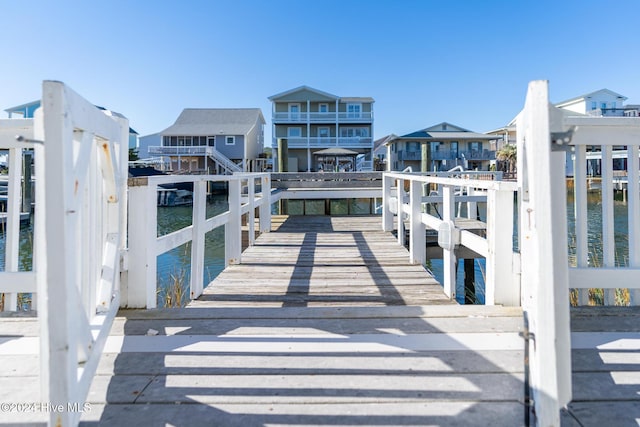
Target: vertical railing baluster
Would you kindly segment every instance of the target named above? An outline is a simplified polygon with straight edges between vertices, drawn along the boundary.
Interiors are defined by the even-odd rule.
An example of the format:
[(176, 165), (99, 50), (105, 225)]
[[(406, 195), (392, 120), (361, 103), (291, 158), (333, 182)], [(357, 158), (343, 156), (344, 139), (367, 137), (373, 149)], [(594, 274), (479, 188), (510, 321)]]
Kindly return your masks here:
[(225, 226), (225, 266), (232, 264), (238, 264), (241, 262), (242, 242), (241, 219), (241, 180), (237, 178), (229, 180), (228, 191), (228, 202), (230, 215), (228, 223)]
[[(443, 249), (443, 257), (444, 291), (446, 295), (452, 299), (456, 299), (456, 282), (457, 260), (454, 250)], [(455, 224), (455, 199), (454, 188), (449, 185), (439, 185), (443, 199), (443, 209), (442, 220), (446, 222), (450, 222), (452, 225)], [(453, 233), (453, 228), (450, 232)]]
[[(629, 267), (634, 268), (640, 268), (640, 165), (640, 149), (638, 145), (629, 145), (627, 151), (628, 162), (627, 166), (628, 178), (627, 177), (628, 218), (629, 263)], [(640, 289), (629, 289), (630, 301), (631, 306), (640, 304)]]
[(421, 215), (422, 187), (422, 182), (414, 179), (410, 181), (410, 210), (411, 214), (410, 221), (410, 262), (413, 264), (424, 264), (426, 260), (426, 248), (425, 227), (422, 222)]
[(194, 299), (200, 296), (203, 292), (204, 270), (205, 244), (206, 199), (206, 193), (207, 181), (203, 179), (193, 182), (193, 198), (192, 219), (193, 231), (191, 249), (190, 291), (190, 298)]
[[(575, 231), (576, 263), (577, 268), (587, 268), (589, 263), (588, 248), (587, 198), (587, 173), (586, 146), (582, 145), (578, 145), (575, 149), (574, 178), (574, 197)], [(578, 305), (589, 305), (589, 289), (578, 289)]]
[[(614, 222), (614, 202), (613, 179), (613, 168), (612, 145), (601, 146), (602, 159), (601, 160), (601, 194), (602, 216), (602, 245), (603, 267), (615, 267), (615, 245)], [(604, 305), (615, 305), (615, 288), (604, 289)], [(599, 256), (595, 252), (593, 256)]]

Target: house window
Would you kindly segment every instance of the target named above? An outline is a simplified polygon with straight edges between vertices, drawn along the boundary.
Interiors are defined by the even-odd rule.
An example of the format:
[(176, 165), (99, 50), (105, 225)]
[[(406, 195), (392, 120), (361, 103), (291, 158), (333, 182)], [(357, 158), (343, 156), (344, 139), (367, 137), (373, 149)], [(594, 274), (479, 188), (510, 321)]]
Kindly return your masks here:
[(601, 109), (603, 109), (603, 110), (607, 108), (607, 106), (606, 102), (602, 102), (601, 105)]
[(329, 111), (329, 107), (327, 103), (321, 103), (320, 105), (319, 103), (318, 111), (321, 113), (328, 113)]
[(211, 136), (210, 136), (208, 137), (207, 138), (207, 145), (211, 147), (215, 146), (215, 137)]
[(482, 150), (482, 142), (474, 141), (476, 142), (470, 142), (468, 146), (471, 153), (480, 153)]
[(225, 139), (225, 145), (235, 145), (235, 136), (226, 136)]
[(457, 158), (458, 154), (458, 142), (456, 141), (451, 141), (450, 144), (450, 150), (453, 158)]
[(288, 104), (289, 112), (289, 116), (290, 120), (299, 120), (300, 118), (300, 104), (298, 103), (290, 103), (292, 104)]
[(361, 116), (361, 104), (347, 104), (347, 117), (350, 118), (360, 118)]
[(340, 127), (340, 137), (346, 137), (350, 138), (355, 137), (361, 137), (361, 138), (369, 136), (369, 129), (366, 127)]
[(302, 136), (302, 128), (300, 127), (288, 127), (287, 130), (287, 136), (291, 138), (298, 138)]
[(591, 104), (591, 110), (596, 110), (597, 108), (597, 103), (596, 101), (592, 101)]
[(437, 142), (433, 141), (435, 142), (430, 142), (430, 152), (435, 153), (433, 152), (438, 152), (440, 149), (441, 142)]

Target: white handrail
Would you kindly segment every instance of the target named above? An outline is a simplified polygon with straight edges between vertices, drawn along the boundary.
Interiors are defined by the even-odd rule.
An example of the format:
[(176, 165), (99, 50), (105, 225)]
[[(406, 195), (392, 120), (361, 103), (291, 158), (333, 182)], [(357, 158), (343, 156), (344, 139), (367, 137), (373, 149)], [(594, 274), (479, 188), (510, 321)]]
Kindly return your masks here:
[[(25, 140), (33, 140), (33, 119), (2, 119), (0, 123), (0, 149), (8, 149), (9, 155), (9, 167), (7, 181), (7, 211), (2, 214), (5, 230), (5, 265), (4, 272), (0, 272), (0, 294), (4, 293), (4, 311), (16, 311), (18, 307), (18, 293), (33, 293), (35, 298), (36, 286), (35, 272), (19, 272), (19, 244), (22, 197), (21, 191), (23, 156), (23, 149), (33, 149), (35, 144)], [(19, 142), (17, 136), (21, 137)]]
[[(248, 214), (249, 236), (254, 236), (253, 212), (258, 208), (260, 217), (259, 232), (268, 232), (270, 228), (271, 191), (269, 173), (240, 173), (232, 175), (152, 176), (129, 179), (130, 202), (129, 207), (129, 221), (130, 225), (128, 257), (127, 293), (122, 296), (122, 307), (155, 308), (157, 304), (157, 256), (188, 242), (192, 242), (189, 298), (195, 299), (203, 293), (204, 239), (206, 233), (220, 226), (225, 226), (225, 265), (241, 263), (241, 215)], [(194, 184), (194, 197), (192, 225), (162, 236), (157, 237), (157, 212), (156, 201), (158, 184), (189, 182)], [(211, 218), (206, 218), (206, 190), (208, 182), (227, 182), (229, 189), (229, 209)], [(256, 180), (260, 180), (261, 192), (255, 193)], [(253, 246), (253, 239), (249, 237), (249, 243)], [(246, 185), (247, 193), (242, 192)]]
[[(515, 183), (464, 178), (450, 178), (441, 175), (415, 174), (390, 172), (383, 174), (383, 230), (392, 232), (395, 214), (399, 242), (404, 245), (404, 218), (407, 217), (410, 228), (409, 241), (410, 258), (412, 263), (424, 264), (426, 256), (425, 226), (439, 231), (440, 236), (448, 235), (450, 246), (443, 247), (444, 279), (444, 291), (451, 298), (455, 298), (455, 275), (456, 267), (455, 246), (460, 245), (465, 246), (486, 257), (487, 263), (486, 304), (520, 305), (520, 295), (517, 283), (517, 272), (512, 267), (515, 256), (512, 246), (513, 236), (512, 227), (504, 224), (513, 224), (513, 218)], [(459, 229), (455, 224), (455, 202), (463, 200), (463, 197), (454, 195), (457, 187), (486, 190), (487, 196), (476, 195), (464, 196), (464, 200), (470, 203), (476, 203), (484, 197), (487, 204), (487, 239), (483, 238), (469, 231)], [(424, 212), (422, 204), (436, 202), (444, 203), (442, 219)], [(430, 184), (437, 185), (440, 189), (437, 196), (423, 196), (424, 186)], [(405, 193), (405, 182), (409, 188), (408, 194)], [(392, 193), (392, 187), (396, 188), (396, 197)]]

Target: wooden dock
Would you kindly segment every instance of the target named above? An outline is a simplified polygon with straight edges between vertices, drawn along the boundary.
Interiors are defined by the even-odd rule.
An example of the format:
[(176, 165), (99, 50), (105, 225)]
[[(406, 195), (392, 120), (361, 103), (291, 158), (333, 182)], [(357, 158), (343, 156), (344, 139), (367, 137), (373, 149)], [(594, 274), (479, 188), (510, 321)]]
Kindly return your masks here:
[[(522, 313), (519, 307), (460, 306), (445, 298), (434, 279), (420, 266), (408, 266), (408, 253), (391, 234), (380, 232), (380, 217), (285, 217), (243, 253), (242, 264), (228, 267), (211, 284), (201, 298), (182, 309), (122, 310), (116, 319), (87, 401), (91, 410), (83, 413), (81, 425), (224, 426), (307, 425), (365, 425), (518, 426), (524, 424), (524, 342), (518, 335), (522, 327)], [(617, 385), (607, 368), (623, 372), (628, 365), (595, 365), (600, 351), (588, 340), (596, 335), (600, 346), (607, 336), (587, 333), (595, 324), (583, 316), (579, 324), (581, 348), (574, 353), (574, 383), (579, 386), (576, 412), (593, 418), (581, 419), (584, 425), (599, 425), (603, 418), (626, 421), (639, 415), (636, 373), (622, 373), (633, 384)], [(38, 402), (37, 322), (30, 318), (12, 317), (0, 321), (0, 402)], [(42, 422), (45, 413), (0, 412), (0, 422)], [(592, 377), (601, 386), (613, 387), (613, 395), (602, 389), (588, 393)], [(627, 332), (638, 329), (638, 316), (627, 320)], [(607, 411), (607, 404), (622, 411)]]

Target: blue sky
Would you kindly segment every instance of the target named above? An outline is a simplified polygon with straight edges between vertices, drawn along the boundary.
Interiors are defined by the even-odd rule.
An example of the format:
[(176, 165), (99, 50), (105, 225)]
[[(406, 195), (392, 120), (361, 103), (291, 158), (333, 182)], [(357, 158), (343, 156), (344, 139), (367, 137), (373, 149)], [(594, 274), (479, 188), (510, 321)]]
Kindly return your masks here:
[(506, 124), (522, 107), (529, 80), (548, 79), (553, 103), (606, 87), (629, 97), (627, 103), (640, 104), (640, 0), (594, 1), (518, 1), (448, 1), (274, 0), (146, 1), (122, 0), (96, 1), (86, 0), (30, 1), (0, 0), (0, 38), (3, 44), (0, 71), (0, 110), (40, 98), (42, 80), (61, 80), (90, 101), (125, 114), (141, 136), (157, 132), (171, 125), (184, 108), (260, 107), (265, 117), (267, 142), (271, 140), (271, 105), (267, 97), (303, 85), (341, 96), (369, 96), (375, 99), (374, 138), (391, 133), (403, 134), (445, 121), (482, 133)]

